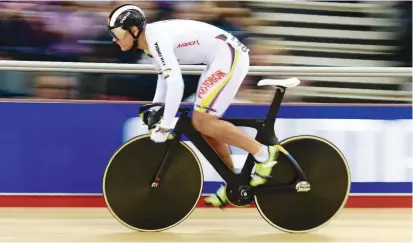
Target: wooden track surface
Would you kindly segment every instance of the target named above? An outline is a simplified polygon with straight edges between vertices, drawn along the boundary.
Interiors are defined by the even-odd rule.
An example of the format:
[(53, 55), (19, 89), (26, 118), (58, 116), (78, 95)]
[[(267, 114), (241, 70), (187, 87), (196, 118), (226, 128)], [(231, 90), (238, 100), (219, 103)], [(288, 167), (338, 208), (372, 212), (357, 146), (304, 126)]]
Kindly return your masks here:
[(86, 242), (137, 242), (147, 241), (156, 242), (198, 242), (202, 241), (217, 242), (273, 242), (292, 241), (297, 242), (310, 241), (314, 242), (353, 241), (365, 242), (370, 241), (400, 241), (412, 241), (412, 209), (345, 209), (332, 221), (327, 225), (313, 233), (297, 234), (284, 233), (270, 226), (259, 214), (256, 209), (226, 209), (222, 211), (218, 209), (196, 209), (192, 215), (179, 225), (167, 231), (158, 233), (144, 232), (135, 232), (118, 223), (105, 208), (0, 208), (0, 241), (27, 241), (58, 242), (67, 241)]

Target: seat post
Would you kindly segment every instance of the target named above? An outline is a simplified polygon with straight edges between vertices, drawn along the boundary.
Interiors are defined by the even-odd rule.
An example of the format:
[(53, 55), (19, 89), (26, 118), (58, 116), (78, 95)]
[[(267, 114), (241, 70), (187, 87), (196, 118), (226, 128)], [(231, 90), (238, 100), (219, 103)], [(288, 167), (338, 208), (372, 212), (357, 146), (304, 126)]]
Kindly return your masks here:
[(286, 89), (285, 87), (278, 86), (274, 86), (276, 89), (276, 91), (269, 110), (267, 114), (267, 121), (272, 124), (275, 122), (277, 114), (281, 105)]

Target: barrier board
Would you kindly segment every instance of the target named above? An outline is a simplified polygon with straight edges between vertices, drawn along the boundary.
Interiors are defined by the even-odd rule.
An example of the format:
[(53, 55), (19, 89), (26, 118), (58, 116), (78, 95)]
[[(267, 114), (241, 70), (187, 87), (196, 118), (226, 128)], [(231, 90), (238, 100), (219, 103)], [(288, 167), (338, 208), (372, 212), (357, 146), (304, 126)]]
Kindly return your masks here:
[[(22, 102), (14, 103), (2, 102), (0, 106), (2, 117), (0, 121), (0, 151), (2, 158), (0, 165), (0, 206), (104, 206), (101, 194), (102, 177), (106, 164), (114, 151), (126, 140), (134, 136), (147, 132), (137, 117), (138, 104), (84, 103), (44, 103)], [(342, 150), (349, 162), (352, 175), (351, 196), (348, 206), (363, 207), (411, 207), (412, 183), (412, 168), (411, 163), (413, 142), (412, 115), (412, 107), (379, 105), (375, 106), (359, 105), (355, 106), (317, 105), (284, 105), (280, 110), (275, 128), (280, 139), (302, 134), (316, 135), (330, 140)], [(225, 116), (232, 118), (264, 118), (269, 108), (265, 105), (232, 105)], [(204, 194), (213, 193), (223, 181), (197, 150), (201, 159), (205, 177)], [(241, 167), (246, 157), (246, 151), (231, 147), (237, 169)], [(253, 129), (242, 128), (253, 137)]]

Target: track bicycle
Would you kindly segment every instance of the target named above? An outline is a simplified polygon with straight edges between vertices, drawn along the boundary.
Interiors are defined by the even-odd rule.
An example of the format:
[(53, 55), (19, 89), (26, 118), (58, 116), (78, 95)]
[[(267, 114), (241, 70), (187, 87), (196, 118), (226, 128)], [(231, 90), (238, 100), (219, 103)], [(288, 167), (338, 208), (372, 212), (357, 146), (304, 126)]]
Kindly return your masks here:
[[(327, 140), (320, 137), (305, 135), (291, 137), (279, 142), (274, 129), (276, 117), (287, 89), (299, 85), (300, 81), (295, 78), (281, 80), (271, 79), (261, 80), (258, 85), (270, 85), (277, 89), (265, 119), (223, 119), (237, 126), (250, 127), (257, 129), (256, 140), (267, 145), (276, 144), (280, 152), (270, 178), (264, 185), (253, 187), (249, 185), (254, 166), (253, 156), (249, 154), (240, 173), (236, 174), (232, 172), (218, 155), (192, 126), (189, 108), (180, 107), (178, 120), (173, 130), (172, 138), (163, 143), (153, 143), (148, 134), (135, 137), (126, 142), (114, 153), (106, 167), (103, 180), (103, 193), (107, 207), (116, 220), (133, 230), (142, 231), (161, 231), (169, 229), (184, 221), (194, 210), (200, 199), (204, 183), (202, 167), (199, 159), (189, 145), (182, 141), (184, 135), (198, 149), (226, 183), (226, 191), (230, 204), (241, 207), (254, 203), (261, 216), (272, 226), (282, 231), (293, 233), (313, 231), (331, 221), (345, 205), (349, 194), (351, 184), (349, 166), (344, 156), (337, 147)], [(139, 114), (155, 106), (163, 107), (163, 104), (147, 104), (140, 107)], [(158, 117), (160, 121), (163, 109), (159, 109)]]

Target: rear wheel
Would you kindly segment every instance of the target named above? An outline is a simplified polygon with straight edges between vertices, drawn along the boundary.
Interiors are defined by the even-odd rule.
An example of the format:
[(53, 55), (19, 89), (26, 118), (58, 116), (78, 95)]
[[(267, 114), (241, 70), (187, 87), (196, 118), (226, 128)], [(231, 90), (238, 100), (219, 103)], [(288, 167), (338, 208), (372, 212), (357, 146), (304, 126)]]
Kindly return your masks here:
[[(262, 217), (271, 225), (283, 231), (293, 233), (306, 232), (314, 230), (330, 221), (344, 206), (348, 197), (351, 183), (349, 167), (345, 158), (338, 148), (328, 141), (319, 137), (309, 136), (296, 136), (283, 141), (279, 144), (293, 156), (304, 172), (312, 189), (308, 192), (300, 192), (281, 194), (262, 194), (255, 196), (255, 202), (258, 210)], [(291, 182), (295, 180), (297, 173), (288, 157), (280, 152), (278, 159), (278, 164), (275, 166), (271, 175), (273, 179), (267, 182), (267, 185), (271, 185)]]

